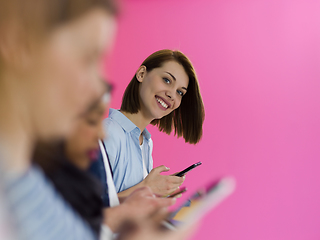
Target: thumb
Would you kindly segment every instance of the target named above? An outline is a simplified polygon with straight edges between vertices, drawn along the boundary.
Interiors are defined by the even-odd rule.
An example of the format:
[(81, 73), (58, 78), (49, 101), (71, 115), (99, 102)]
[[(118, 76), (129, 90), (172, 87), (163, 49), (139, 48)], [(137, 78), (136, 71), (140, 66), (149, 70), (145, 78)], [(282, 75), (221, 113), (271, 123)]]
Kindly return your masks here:
[(155, 168), (154, 169), (155, 172), (157, 173), (166, 172), (170, 170), (170, 168), (165, 167), (167, 166), (162, 165), (160, 166), (159, 166)]
[(180, 172), (177, 172), (170, 175), (171, 176), (175, 176)]

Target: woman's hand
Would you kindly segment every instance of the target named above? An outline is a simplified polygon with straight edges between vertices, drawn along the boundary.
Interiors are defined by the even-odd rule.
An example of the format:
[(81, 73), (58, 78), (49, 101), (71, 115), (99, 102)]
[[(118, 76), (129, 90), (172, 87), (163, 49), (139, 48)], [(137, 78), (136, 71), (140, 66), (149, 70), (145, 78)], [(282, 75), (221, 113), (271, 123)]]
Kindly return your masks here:
[(177, 201), (173, 198), (161, 198), (157, 197), (154, 195), (149, 187), (145, 187), (136, 190), (128, 196), (125, 200), (122, 205), (126, 207), (127, 208), (126, 215), (129, 216), (133, 215), (132, 216), (133, 219), (137, 219), (140, 218), (144, 219), (148, 217), (154, 212), (159, 210), (160, 209), (168, 209), (166, 208), (172, 205)]
[(162, 165), (151, 170), (149, 174), (142, 182), (144, 185), (150, 187), (153, 193), (159, 196), (167, 196), (172, 193), (176, 191), (183, 182), (185, 179), (185, 177), (180, 177), (169, 175), (161, 175), (160, 173), (169, 171), (170, 169)]
[(123, 224), (120, 230), (120, 234), (118, 235), (117, 240), (151, 240), (149, 239), (156, 240), (186, 240), (191, 238), (196, 229), (198, 225), (197, 224), (193, 225), (180, 226), (176, 230), (172, 231), (165, 228), (161, 223), (165, 220), (167, 216), (166, 212), (159, 211), (149, 218), (142, 220), (134, 221), (130, 221)]

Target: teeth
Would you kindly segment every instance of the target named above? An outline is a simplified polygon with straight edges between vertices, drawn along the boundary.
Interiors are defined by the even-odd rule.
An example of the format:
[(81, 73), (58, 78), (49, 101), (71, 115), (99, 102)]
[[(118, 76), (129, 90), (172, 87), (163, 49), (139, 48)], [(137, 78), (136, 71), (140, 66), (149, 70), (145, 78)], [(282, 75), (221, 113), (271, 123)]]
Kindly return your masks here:
[(156, 98), (159, 103), (165, 108), (168, 108), (168, 106), (165, 102), (158, 98)]

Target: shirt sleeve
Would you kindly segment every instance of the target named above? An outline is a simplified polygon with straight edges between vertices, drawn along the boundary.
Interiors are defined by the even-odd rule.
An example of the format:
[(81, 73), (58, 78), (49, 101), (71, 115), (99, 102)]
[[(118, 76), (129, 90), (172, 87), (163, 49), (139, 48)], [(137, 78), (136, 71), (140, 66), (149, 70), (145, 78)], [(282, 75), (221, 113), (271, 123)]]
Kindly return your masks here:
[(80, 218), (60, 196), (38, 168), (32, 167), (22, 176), (11, 179), (5, 180), (5, 194), (16, 228), (19, 240), (44, 240), (58, 240), (62, 239), (75, 240), (92, 240), (98, 238), (93, 233), (88, 224)]

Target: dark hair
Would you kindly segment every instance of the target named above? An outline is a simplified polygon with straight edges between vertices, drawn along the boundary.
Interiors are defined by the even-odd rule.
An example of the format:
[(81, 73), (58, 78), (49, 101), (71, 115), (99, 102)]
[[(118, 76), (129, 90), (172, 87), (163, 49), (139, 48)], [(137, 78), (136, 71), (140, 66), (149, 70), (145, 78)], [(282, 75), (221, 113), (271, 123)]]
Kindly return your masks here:
[[(165, 49), (156, 52), (150, 55), (141, 65), (145, 66), (148, 71), (161, 67), (166, 61), (175, 61), (182, 65), (189, 78), (188, 92), (183, 97), (179, 107), (168, 115), (160, 119), (155, 119), (150, 123), (157, 126), (160, 131), (170, 134), (174, 128), (175, 135), (179, 137), (183, 136), (186, 142), (193, 144), (195, 144), (199, 142), (202, 136), (202, 127), (204, 119), (204, 107), (196, 74), (192, 64), (190, 61), (182, 52)], [(127, 87), (123, 96), (121, 108), (122, 111), (135, 114), (140, 110), (139, 89), (140, 84), (135, 75)]]

